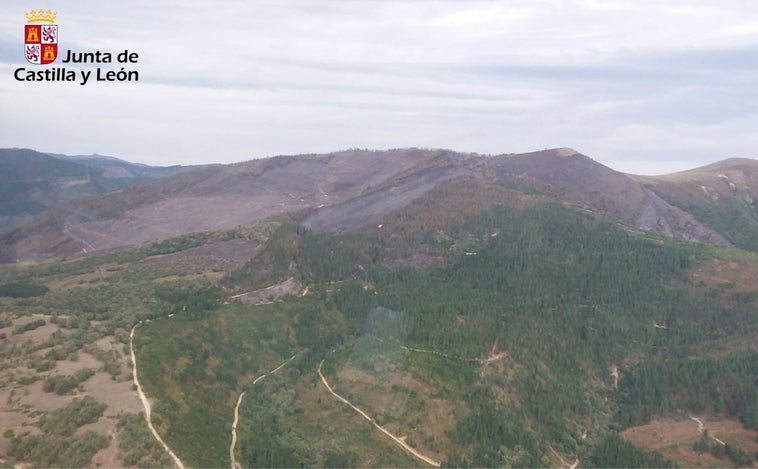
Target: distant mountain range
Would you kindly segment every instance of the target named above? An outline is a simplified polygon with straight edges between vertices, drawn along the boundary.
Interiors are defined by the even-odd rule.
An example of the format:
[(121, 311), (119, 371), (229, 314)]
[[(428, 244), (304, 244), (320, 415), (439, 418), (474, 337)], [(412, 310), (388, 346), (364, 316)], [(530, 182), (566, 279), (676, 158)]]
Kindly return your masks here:
[(131, 181), (128, 185), (146, 180), (168, 176), (184, 169), (190, 168), (190, 166), (185, 166), (177, 165), (165, 167), (153, 166), (142, 164), (129, 162), (115, 157), (95, 154), (91, 155), (66, 155), (62, 154), (48, 153), (47, 155), (63, 160), (83, 165), (100, 171), (102, 177), (114, 180), (127, 180)]
[(58, 154), (46, 154), (26, 149), (0, 149), (0, 230), (17, 224), (32, 216), (58, 205), (85, 197), (100, 195), (152, 179), (168, 176), (187, 168), (181, 166), (165, 167), (154, 167), (131, 163), (116, 158), (97, 155), (85, 156), (70, 156)]
[(381, 223), (384, 218), (434, 190), (463, 180), (475, 185), (502, 186), (606, 214), (633, 228), (653, 231), (678, 239), (758, 250), (758, 213), (753, 198), (758, 192), (758, 160), (732, 159), (688, 171), (662, 176), (637, 176), (617, 172), (573, 150), (564, 148), (521, 154), (482, 156), (442, 150), (402, 149), (386, 151), (353, 150), (320, 155), (281, 156), (235, 164), (189, 168), (183, 167), (158, 168), (130, 163), (110, 157), (45, 155), (31, 150), (0, 150), (0, 172), (2, 180), (2, 226), (16, 225), (0, 235), (2, 261), (33, 260), (54, 256), (96, 252), (194, 232), (230, 229), (259, 220), (284, 216), (316, 231), (349, 231)]

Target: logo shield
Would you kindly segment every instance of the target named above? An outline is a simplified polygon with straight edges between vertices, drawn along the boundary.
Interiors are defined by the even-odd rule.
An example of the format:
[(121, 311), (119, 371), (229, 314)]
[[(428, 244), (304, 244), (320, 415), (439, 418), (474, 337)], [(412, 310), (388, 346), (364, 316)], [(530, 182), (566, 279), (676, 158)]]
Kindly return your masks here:
[[(43, 65), (52, 63), (56, 60), (58, 53), (58, 25), (54, 24), (26, 24), (24, 27), (24, 51), (27, 61), (33, 64)], [(34, 11), (27, 13), (28, 23), (40, 22), (51, 23), (53, 22), (57, 14), (50, 11), (44, 12), (40, 9), (38, 13)]]

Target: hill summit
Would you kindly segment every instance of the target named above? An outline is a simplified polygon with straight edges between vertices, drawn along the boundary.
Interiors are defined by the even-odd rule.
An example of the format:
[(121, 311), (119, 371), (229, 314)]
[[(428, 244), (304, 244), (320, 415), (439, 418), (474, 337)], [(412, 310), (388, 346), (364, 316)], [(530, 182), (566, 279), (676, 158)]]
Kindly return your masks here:
[[(424, 196), (432, 190), (458, 180), (500, 185), (607, 214), (634, 228), (649, 230), (687, 241), (753, 246), (752, 241), (734, 237), (726, 223), (711, 215), (716, 208), (742, 212), (747, 223), (758, 223), (751, 197), (758, 191), (755, 181), (758, 164), (755, 160), (730, 160), (672, 176), (640, 177), (615, 171), (574, 150), (563, 148), (528, 153), (487, 156), (449, 151), (410, 148), (385, 151), (351, 150), (325, 154), (281, 156), (235, 164), (196, 168), (136, 185), (115, 193), (64, 203), (6, 232), (0, 237), (4, 262), (41, 259), (49, 256), (93, 253), (194, 232), (225, 230), (260, 220), (284, 216), (317, 231), (351, 231), (381, 223), (384, 217)], [(69, 167), (67, 163), (56, 161), (58, 165)]]

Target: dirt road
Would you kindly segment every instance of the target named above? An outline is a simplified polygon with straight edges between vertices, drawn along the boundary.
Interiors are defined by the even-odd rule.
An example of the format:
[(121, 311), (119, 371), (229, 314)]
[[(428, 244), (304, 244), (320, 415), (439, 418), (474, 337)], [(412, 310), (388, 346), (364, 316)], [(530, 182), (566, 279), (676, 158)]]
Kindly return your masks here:
[[(235, 454), (235, 450), (237, 438), (237, 427), (239, 419), (239, 409), (246, 393), (242, 391), (237, 401), (234, 411), (234, 415), (231, 433), (230, 455), (231, 469), (241, 469), (241, 465), (236, 459)], [(254, 380), (252, 384), (255, 384), (264, 378), (278, 371), (296, 357), (301, 352), (298, 352), (288, 359), (272, 370), (260, 376)]]
[(564, 467), (570, 469), (576, 469), (579, 463), (579, 458), (577, 457), (575, 458), (575, 462), (571, 464), (567, 463), (560, 454), (553, 449), (550, 445), (549, 448), (553, 453), (554, 455), (558, 457), (561, 463), (561, 467), (564, 468)]
[(150, 430), (158, 442), (162, 445), (164, 449), (172, 458), (176, 466), (180, 469), (186, 468), (182, 462), (163, 440), (154, 427), (151, 421), (151, 406), (142, 389), (138, 377), (138, 368), (133, 344), (134, 340), (134, 335), (136, 328), (143, 322), (138, 322), (132, 329), (130, 335), (130, 342), (131, 358), (133, 365), (133, 380), (138, 392), (138, 395), (143, 405), (144, 409), (146, 422)]
[(241, 466), (235, 457), (235, 449), (237, 437), (237, 427), (239, 419), (239, 408), (245, 395), (245, 392), (242, 392), (239, 397), (236, 404), (234, 411), (234, 415), (231, 434), (232, 437), (230, 447), (230, 453), (231, 469), (241, 469)]
[(263, 289), (237, 294), (230, 297), (230, 299), (235, 299), (247, 304), (258, 305), (269, 304), (278, 299), (282, 298), (287, 295), (294, 295), (303, 296), (308, 289), (301, 282), (293, 277), (282, 282)]
[(399, 446), (408, 453), (414, 457), (434, 467), (440, 467), (440, 462), (434, 460), (420, 453), (408, 445), (399, 437), (391, 433), (383, 427), (381, 426), (372, 418), (362, 410), (343, 397), (336, 393), (329, 384), (325, 378), (321, 370), (324, 360), (319, 363), (318, 373), (323, 383), (329, 392), (340, 401), (347, 405), (367, 420), (374, 426), (390, 438)]
[[(698, 423), (698, 430), (701, 435), (704, 432), (705, 428), (704, 424), (701, 419), (698, 418), (693, 416), (689, 416), (690, 419)], [(727, 446), (725, 442), (717, 438), (713, 435), (709, 435), (711, 439), (712, 439), (717, 442), (723, 446)]]

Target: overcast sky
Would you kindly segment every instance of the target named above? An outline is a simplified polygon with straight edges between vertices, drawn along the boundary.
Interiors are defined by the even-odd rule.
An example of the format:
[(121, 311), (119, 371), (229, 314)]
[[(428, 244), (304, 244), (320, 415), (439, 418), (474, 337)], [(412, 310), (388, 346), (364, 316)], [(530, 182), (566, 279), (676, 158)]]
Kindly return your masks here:
[[(690, 168), (729, 157), (758, 157), (758, 1), (665, 1), (566, 0), (544, 1), (262, 1), (166, 2), (154, 1), (4, 0), (0, 9), (0, 147), (23, 147), (68, 154), (105, 154), (154, 165), (224, 163), (282, 154), (326, 152), (350, 148), (386, 149), (411, 146), (493, 154), (571, 147), (615, 169), (642, 174), (657, 174)], [(124, 67), (140, 72), (138, 83), (66, 83), (16, 82), (16, 68), (45, 69), (26, 63), (23, 53), (24, 11), (47, 7), (58, 12), (60, 53), (135, 51), (140, 63)], [(80, 71), (83, 67), (60, 63), (62, 56), (52, 66)], [(103, 68), (119, 70), (122, 64), (101, 64)]]

